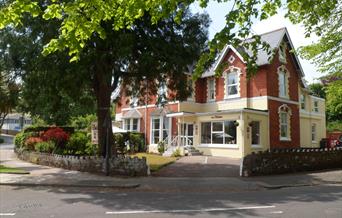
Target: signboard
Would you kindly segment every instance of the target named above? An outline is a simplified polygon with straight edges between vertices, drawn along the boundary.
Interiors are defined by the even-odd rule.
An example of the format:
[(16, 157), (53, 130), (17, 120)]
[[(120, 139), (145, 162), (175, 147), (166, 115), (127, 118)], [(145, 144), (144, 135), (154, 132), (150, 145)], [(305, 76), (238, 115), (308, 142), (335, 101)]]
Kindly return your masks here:
[(97, 122), (93, 122), (91, 125), (91, 140), (92, 144), (98, 144), (98, 129)]

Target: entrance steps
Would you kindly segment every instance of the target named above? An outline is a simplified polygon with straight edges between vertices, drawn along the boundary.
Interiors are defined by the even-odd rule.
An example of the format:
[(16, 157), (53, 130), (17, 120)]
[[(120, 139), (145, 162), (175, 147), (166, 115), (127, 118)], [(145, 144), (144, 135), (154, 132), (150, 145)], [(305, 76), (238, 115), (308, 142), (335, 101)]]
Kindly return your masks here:
[(185, 147), (185, 155), (190, 156), (199, 156), (203, 155), (203, 152), (199, 151), (199, 150), (192, 146), (190, 147)]

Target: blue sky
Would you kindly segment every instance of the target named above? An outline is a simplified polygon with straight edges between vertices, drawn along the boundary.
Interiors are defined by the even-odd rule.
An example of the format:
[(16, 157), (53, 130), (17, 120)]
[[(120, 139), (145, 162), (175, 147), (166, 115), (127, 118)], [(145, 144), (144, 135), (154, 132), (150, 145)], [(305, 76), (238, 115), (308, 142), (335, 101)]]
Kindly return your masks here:
[[(292, 24), (289, 20), (284, 18), (284, 12), (280, 10), (279, 14), (261, 22), (259, 21), (254, 24), (252, 28), (252, 31), (258, 34), (271, 31), (279, 28), (286, 27), (289, 33), (295, 48), (302, 46), (307, 45), (317, 40), (317, 36), (313, 36), (309, 38), (304, 38), (304, 28), (300, 25), (296, 25)], [(210, 40), (214, 36), (216, 32), (220, 31), (225, 25), (225, 16), (231, 8), (231, 2), (225, 3), (219, 3), (211, 1), (206, 9), (201, 9), (196, 3), (192, 5), (193, 12), (203, 12), (205, 11), (209, 14), (212, 21), (209, 30), (209, 34)], [(318, 72), (316, 67), (308, 61), (300, 58), (300, 62), (305, 74), (305, 79), (309, 82), (307, 83), (317, 82), (317, 78), (323, 75), (319, 72)]]

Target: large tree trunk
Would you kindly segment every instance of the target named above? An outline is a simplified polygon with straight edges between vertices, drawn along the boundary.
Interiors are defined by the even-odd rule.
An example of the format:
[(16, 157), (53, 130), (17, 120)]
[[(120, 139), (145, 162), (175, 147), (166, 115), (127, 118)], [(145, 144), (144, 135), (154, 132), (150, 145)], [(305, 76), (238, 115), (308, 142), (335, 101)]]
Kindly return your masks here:
[(116, 150), (113, 146), (113, 141), (112, 124), (110, 106), (111, 108), (111, 96), (112, 92), (111, 83), (111, 77), (107, 76), (106, 77), (106, 73), (98, 69), (95, 73), (94, 84), (94, 88), (96, 96), (97, 102), (97, 107), (98, 129), (98, 136), (99, 150), (100, 154), (104, 157), (107, 155), (106, 150), (106, 146), (109, 146), (110, 151), (109, 156), (111, 158), (112, 154), (116, 155)]

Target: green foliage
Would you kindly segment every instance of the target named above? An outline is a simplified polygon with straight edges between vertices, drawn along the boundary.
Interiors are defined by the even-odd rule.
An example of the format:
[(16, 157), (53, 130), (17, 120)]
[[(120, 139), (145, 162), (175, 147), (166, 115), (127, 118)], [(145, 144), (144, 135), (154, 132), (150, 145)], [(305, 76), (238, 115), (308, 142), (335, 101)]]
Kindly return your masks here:
[(171, 156), (174, 157), (181, 157), (181, 153), (179, 148), (177, 148), (172, 154)]
[(140, 133), (138, 133), (130, 132), (129, 135), (129, 140), (128, 138), (129, 144), (129, 149), (131, 153), (141, 152), (145, 152), (146, 150), (144, 134)]
[(310, 84), (308, 87), (311, 92), (311, 94), (318, 97), (326, 99), (324, 98), (326, 98), (326, 94), (324, 89), (324, 85), (321, 83), (312, 83), (314, 84)]
[(76, 130), (85, 130), (90, 131), (91, 127), (91, 123), (96, 121), (97, 119), (96, 115), (92, 114), (87, 114), (89, 115), (79, 116), (71, 118), (70, 123), (71, 126), (75, 127)]
[(327, 122), (327, 131), (332, 132), (332, 131), (337, 130), (342, 131), (342, 120), (338, 120), (340, 121), (331, 121)]
[(165, 152), (165, 143), (163, 141), (159, 141), (161, 142), (158, 142), (158, 144), (157, 148), (159, 153), (161, 154)]
[(338, 78), (338, 80), (332, 82), (327, 85), (326, 90), (326, 109), (328, 120), (333, 121), (342, 121), (342, 80)]
[(28, 138), (32, 136), (32, 134), (30, 133), (20, 132), (17, 134), (16, 135), (14, 139), (15, 148), (18, 149), (24, 149), (25, 147), (25, 143), (27, 139)]
[(96, 152), (93, 147), (91, 143), (91, 139), (90, 135), (85, 132), (74, 132), (76, 133), (72, 134), (69, 140), (64, 149), (63, 154), (70, 155), (94, 155)]
[(117, 133), (113, 134), (115, 149), (116, 149), (118, 153), (125, 154), (127, 153), (127, 147), (125, 143), (128, 139), (128, 135), (123, 133)]
[(34, 147), (35, 149), (35, 151), (45, 153), (52, 153), (54, 151), (55, 147), (55, 143), (52, 141), (44, 141), (36, 143)]

